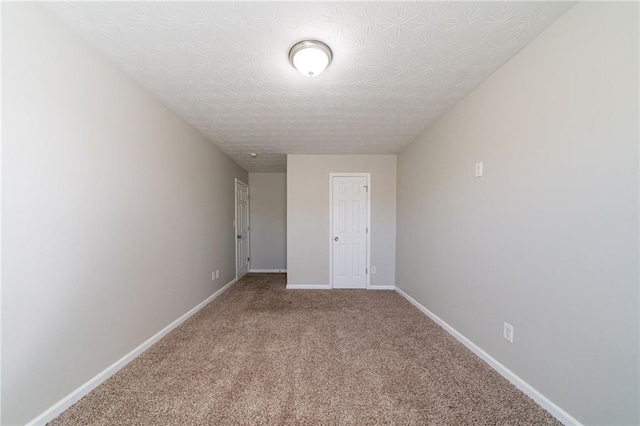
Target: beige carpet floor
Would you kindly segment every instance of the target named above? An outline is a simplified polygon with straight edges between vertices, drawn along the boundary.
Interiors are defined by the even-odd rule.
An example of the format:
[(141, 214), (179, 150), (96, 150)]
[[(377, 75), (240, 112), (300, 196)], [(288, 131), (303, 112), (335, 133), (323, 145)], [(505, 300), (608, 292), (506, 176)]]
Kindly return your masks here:
[(285, 290), (285, 274), (250, 274), (53, 421), (53, 425), (170, 425), (237, 424), (310, 424), (527, 425), (558, 424), (552, 417), (399, 295), (390, 291), (339, 290), (329, 291)]

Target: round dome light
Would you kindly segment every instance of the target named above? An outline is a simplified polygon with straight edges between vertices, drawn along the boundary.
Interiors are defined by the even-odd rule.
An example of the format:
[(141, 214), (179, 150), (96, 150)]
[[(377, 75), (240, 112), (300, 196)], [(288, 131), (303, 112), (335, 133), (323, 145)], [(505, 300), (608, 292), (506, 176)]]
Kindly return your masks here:
[(307, 40), (296, 43), (290, 50), (289, 55), (289, 61), (298, 71), (304, 75), (311, 77), (317, 76), (321, 73), (328, 67), (332, 60), (332, 51), (325, 43), (315, 40)]

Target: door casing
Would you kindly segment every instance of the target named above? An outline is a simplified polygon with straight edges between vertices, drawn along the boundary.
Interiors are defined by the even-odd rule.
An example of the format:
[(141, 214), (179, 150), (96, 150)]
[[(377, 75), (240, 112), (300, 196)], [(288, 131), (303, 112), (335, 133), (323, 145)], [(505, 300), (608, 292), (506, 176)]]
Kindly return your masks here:
[(235, 245), (234, 243), (235, 251), (235, 276), (237, 281), (239, 278), (238, 251), (238, 237), (237, 239), (238, 231), (238, 188), (239, 184), (243, 185), (247, 187), (247, 224), (248, 228), (247, 233), (247, 248), (248, 252), (247, 255), (249, 259), (248, 262), (247, 271), (251, 270), (250, 269), (250, 223), (249, 219), (250, 215), (250, 205), (249, 186), (244, 182), (236, 178), (235, 177), (234, 184), (235, 213), (234, 220), (234, 237)]
[(334, 246), (333, 241), (333, 181), (334, 177), (366, 177), (367, 186), (366, 199), (366, 205), (367, 211), (366, 218), (368, 231), (366, 235), (366, 289), (370, 289), (370, 268), (371, 238), (372, 229), (371, 228), (371, 195), (372, 191), (371, 184), (371, 173), (337, 172), (329, 173), (329, 234), (328, 238), (329, 244), (329, 280), (330, 286), (333, 290), (333, 250)]

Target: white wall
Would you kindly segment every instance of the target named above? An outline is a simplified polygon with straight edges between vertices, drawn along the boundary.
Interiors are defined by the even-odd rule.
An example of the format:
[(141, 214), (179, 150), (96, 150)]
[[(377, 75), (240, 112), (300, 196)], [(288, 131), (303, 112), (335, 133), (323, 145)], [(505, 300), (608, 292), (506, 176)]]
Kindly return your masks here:
[(371, 172), (371, 266), (377, 267), (377, 273), (370, 276), (371, 286), (392, 286), (395, 282), (396, 197), (396, 155), (288, 155), (287, 164), (287, 246), (288, 284), (301, 285), (326, 285), (330, 283), (329, 270), (329, 174), (333, 172)]
[[(2, 3), (2, 194), (3, 261), (2, 278), (2, 424), (24, 424), (212, 294), (234, 278), (234, 177), (247, 181), (247, 173), (35, 4)], [(220, 268), (221, 277), (212, 283), (211, 272)]]
[[(577, 419), (588, 424), (639, 424), (638, 208), (638, 3), (580, 2), (430, 128), (399, 155), (397, 285)], [(503, 320), (515, 326), (513, 345), (501, 338)], [(484, 161), (485, 177), (474, 179), (474, 162)]]
[(250, 270), (267, 270), (274, 271), (285, 270), (287, 266), (286, 261), (287, 254), (286, 247), (286, 225), (287, 221), (286, 212), (286, 173), (249, 173), (250, 199)]

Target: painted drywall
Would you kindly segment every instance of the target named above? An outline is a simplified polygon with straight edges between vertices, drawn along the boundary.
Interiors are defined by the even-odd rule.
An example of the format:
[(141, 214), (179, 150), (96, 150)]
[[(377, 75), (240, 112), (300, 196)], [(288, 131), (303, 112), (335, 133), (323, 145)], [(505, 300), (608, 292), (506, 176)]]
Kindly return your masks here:
[(286, 173), (249, 173), (250, 201), (250, 270), (267, 270), (274, 271), (285, 270), (287, 266), (286, 235), (286, 188), (287, 184)]
[[(234, 178), (248, 179), (247, 173), (190, 127), (174, 115), (36, 4), (2, 3), (2, 195), (3, 260), (2, 279), (2, 424), (25, 424), (216, 291), (234, 278)], [(220, 278), (212, 282), (211, 271), (220, 269)]]
[(287, 155), (287, 248), (288, 284), (297, 285), (326, 285), (330, 283), (329, 226), (329, 174), (333, 172), (346, 172), (371, 173), (371, 265), (376, 267), (378, 273), (370, 275), (371, 286), (393, 286), (395, 282), (396, 199), (396, 155)]
[[(638, 207), (638, 3), (580, 2), (444, 116), (398, 156), (398, 217), (397, 286), (444, 320), (577, 419), (588, 424), (639, 424)], [(514, 325), (514, 344), (501, 338), (504, 321)], [(484, 162), (484, 177), (474, 178), (474, 163)]]

